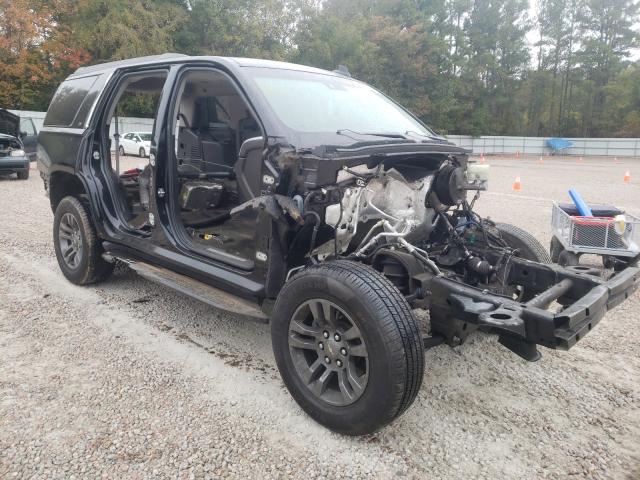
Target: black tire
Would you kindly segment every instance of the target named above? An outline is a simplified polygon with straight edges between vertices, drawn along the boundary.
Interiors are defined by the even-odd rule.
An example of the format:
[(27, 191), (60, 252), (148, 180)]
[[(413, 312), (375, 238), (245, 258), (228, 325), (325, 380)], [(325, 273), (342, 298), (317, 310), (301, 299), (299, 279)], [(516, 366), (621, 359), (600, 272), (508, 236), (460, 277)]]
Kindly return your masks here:
[[(424, 350), (417, 322), (406, 300), (388, 279), (368, 266), (354, 262), (340, 260), (310, 267), (299, 273), (282, 288), (272, 315), (272, 343), (276, 361), (286, 387), (303, 410), (319, 423), (332, 430), (346, 435), (360, 435), (372, 433), (390, 423), (404, 412), (413, 402), (421, 386), (424, 370)], [(367, 379), (359, 397), (347, 405), (337, 406), (329, 403), (312, 392), (302, 378), (294, 362), (294, 347), (290, 346), (292, 318), (304, 305), (318, 300), (330, 302), (344, 311), (358, 328), (367, 351)], [(336, 372), (336, 383), (340, 377), (340, 372)], [(330, 367), (322, 365), (327, 373)]]
[[(98, 240), (94, 226), (86, 209), (76, 197), (68, 196), (61, 200), (56, 209), (54, 217), (53, 236), (55, 251), (58, 263), (65, 277), (71, 282), (78, 285), (85, 285), (102, 281), (109, 277), (113, 271), (114, 265), (105, 261), (102, 257), (102, 248)], [(77, 225), (77, 238), (81, 253), (77, 255), (77, 265), (72, 265), (63, 255), (63, 247), (61, 235), (61, 223), (63, 218), (69, 219)], [(64, 226), (62, 226), (62, 236), (66, 235)]]
[(139, 150), (139, 157), (141, 157), (141, 158), (146, 156), (146, 153), (144, 148), (142, 146)]
[(560, 255), (564, 248), (561, 242), (554, 236), (553, 236), (550, 242), (550, 258), (553, 263), (557, 263)]
[(548, 264), (552, 263), (549, 255), (546, 250), (540, 242), (528, 232), (518, 227), (504, 223), (496, 223), (495, 225), (504, 240), (511, 248), (519, 250), (517, 256), (531, 261)]
[(119, 146), (119, 155), (120, 157), (125, 156), (125, 151), (123, 147), (124, 146)]
[(21, 180), (26, 180), (29, 178), (29, 174), (30, 172), (28, 167), (27, 169), (20, 171), (17, 172), (17, 178)]

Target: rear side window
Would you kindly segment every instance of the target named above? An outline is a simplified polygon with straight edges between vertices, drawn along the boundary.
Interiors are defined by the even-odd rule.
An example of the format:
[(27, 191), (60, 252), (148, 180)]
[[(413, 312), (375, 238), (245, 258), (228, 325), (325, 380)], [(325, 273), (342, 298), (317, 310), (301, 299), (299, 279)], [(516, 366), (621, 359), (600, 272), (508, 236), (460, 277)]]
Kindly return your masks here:
[(81, 106), (87, 95), (97, 78), (97, 76), (90, 76), (65, 81), (56, 92), (47, 112), (44, 122), (44, 126), (83, 126), (85, 118), (75, 120), (77, 125), (72, 125)]

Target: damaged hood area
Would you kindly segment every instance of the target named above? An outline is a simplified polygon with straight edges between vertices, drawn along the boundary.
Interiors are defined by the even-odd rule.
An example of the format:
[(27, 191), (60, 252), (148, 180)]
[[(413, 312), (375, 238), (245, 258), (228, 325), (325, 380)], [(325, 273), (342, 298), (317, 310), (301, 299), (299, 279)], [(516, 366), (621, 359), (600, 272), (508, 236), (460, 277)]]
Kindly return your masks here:
[(4, 109), (0, 109), (0, 133), (12, 137), (19, 138), (20, 117)]
[(465, 164), (471, 151), (457, 146), (447, 141), (437, 142), (420, 142), (399, 139), (391, 141), (359, 143), (348, 146), (341, 146), (323, 145), (313, 149), (290, 150), (279, 155), (278, 161), (281, 167), (285, 167), (293, 161), (298, 162), (307, 188), (315, 188), (333, 184), (337, 181), (339, 172), (359, 166), (365, 166), (370, 169), (382, 164), (385, 170), (393, 168), (400, 169), (407, 178), (422, 178), (427, 175), (438, 170), (445, 160), (455, 157), (460, 164)]

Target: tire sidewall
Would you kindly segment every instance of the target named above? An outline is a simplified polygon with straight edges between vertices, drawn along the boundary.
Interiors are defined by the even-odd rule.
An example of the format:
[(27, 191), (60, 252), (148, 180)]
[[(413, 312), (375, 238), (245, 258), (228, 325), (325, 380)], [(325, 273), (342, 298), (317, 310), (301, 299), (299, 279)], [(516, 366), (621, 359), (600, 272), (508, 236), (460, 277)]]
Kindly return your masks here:
[[(321, 424), (341, 433), (357, 434), (378, 429), (390, 421), (389, 410), (397, 399), (392, 386), (396, 382), (390, 360), (398, 353), (391, 352), (383, 334), (373, 319), (381, 313), (374, 311), (371, 305), (358, 296), (355, 289), (321, 273), (310, 272), (299, 278), (294, 278), (286, 292), (278, 297), (272, 316), (272, 345), (278, 368), (289, 391), (305, 412)], [(314, 298), (321, 298), (333, 302), (345, 311), (360, 330), (368, 352), (369, 372), (368, 382), (363, 394), (352, 404), (338, 407), (330, 405), (314, 395), (299, 377), (292, 360), (288, 343), (289, 323), (296, 309), (303, 303)], [(372, 420), (378, 425), (371, 426)]]
[(579, 265), (579, 255), (576, 254), (567, 250), (564, 250), (559, 254), (557, 263), (563, 267), (574, 266)]
[[(526, 231), (512, 225), (499, 223), (495, 223), (495, 227), (506, 242), (510, 247), (518, 249), (518, 253), (517, 257), (527, 260), (539, 263), (550, 263), (550, 259), (544, 247), (532, 236)], [(535, 250), (539, 248), (539, 253)]]
[(561, 242), (554, 236), (553, 236), (550, 242), (550, 258), (553, 263), (558, 263), (558, 259), (564, 248)]
[[(87, 228), (91, 228), (83, 221), (81, 214), (78, 210), (77, 205), (67, 197), (60, 202), (56, 210), (54, 218), (53, 237), (56, 256), (59, 266), (66, 278), (73, 283), (78, 284), (82, 284), (86, 282), (90, 267), (91, 246), (89, 239), (93, 232), (87, 232)], [(59, 243), (59, 230), (61, 219), (67, 213), (72, 214), (76, 220), (80, 229), (83, 245), (83, 253), (82, 258), (77, 268), (73, 269), (68, 266), (63, 258)]]

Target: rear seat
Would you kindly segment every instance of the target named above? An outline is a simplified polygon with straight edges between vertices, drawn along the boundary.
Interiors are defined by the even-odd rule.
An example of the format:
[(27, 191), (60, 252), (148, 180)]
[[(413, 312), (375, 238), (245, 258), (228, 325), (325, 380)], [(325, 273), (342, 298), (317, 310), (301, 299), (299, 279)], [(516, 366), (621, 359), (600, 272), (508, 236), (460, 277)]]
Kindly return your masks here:
[(196, 100), (193, 126), (189, 128), (181, 128), (178, 140), (178, 149), (179, 169), (191, 174), (194, 170), (204, 173), (232, 172), (237, 158), (234, 131), (225, 123), (220, 121), (216, 118), (211, 118), (211, 112), (215, 113), (215, 106), (210, 105), (214, 97), (203, 97)]

